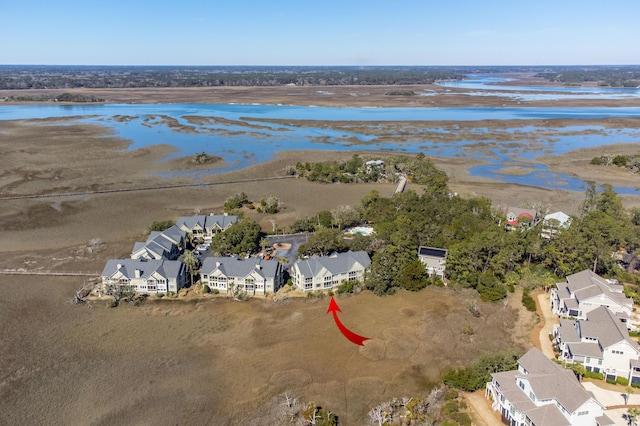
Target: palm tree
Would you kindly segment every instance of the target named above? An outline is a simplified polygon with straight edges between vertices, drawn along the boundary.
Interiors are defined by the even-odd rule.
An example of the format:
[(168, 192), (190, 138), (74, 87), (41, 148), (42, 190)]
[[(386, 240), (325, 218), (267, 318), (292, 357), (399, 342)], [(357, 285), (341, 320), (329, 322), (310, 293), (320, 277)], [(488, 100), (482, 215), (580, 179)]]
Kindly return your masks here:
[(191, 250), (185, 250), (180, 258), (185, 264), (188, 267), (190, 275), (190, 285), (193, 285), (193, 281), (195, 273), (195, 271), (197, 268), (198, 259), (195, 256)]

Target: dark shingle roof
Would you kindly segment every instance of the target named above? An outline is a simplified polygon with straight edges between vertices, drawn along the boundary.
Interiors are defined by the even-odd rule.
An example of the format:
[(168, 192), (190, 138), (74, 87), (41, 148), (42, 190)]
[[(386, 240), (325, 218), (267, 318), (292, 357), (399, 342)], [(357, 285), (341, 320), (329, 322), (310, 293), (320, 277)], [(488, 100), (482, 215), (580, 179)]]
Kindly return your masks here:
[(419, 249), (418, 254), (421, 256), (426, 256), (440, 258), (445, 258), (447, 254), (447, 250), (445, 249), (420, 246)]

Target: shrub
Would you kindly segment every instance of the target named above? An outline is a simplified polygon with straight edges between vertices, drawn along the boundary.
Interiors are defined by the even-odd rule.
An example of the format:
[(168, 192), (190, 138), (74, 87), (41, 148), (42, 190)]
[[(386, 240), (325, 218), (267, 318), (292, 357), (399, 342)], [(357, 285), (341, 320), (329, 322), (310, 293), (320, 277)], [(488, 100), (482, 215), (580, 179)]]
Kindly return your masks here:
[(205, 294), (209, 294), (211, 291), (210, 287), (207, 285), (203, 285), (202, 288), (202, 293)]
[(533, 312), (537, 311), (536, 310), (536, 305), (535, 301), (531, 296), (529, 290), (524, 290), (526, 291), (523, 291), (522, 299), (522, 303), (527, 310)]
[(218, 289), (217, 288), (213, 288), (215, 289), (211, 290), (212, 294), (216, 295), (220, 293)]
[(459, 394), (457, 390), (453, 389), (450, 389), (445, 393), (444, 398), (447, 401), (458, 398)]
[(616, 383), (620, 385), (627, 386), (628, 386), (629, 383), (627, 378), (622, 377), (617, 377), (616, 379)]
[(112, 308), (114, 308), (118, 306), (118, 302), (115, 300), (111, 300), (107, 303), (107, 307)]
[(472, 325), (468, 323), (462, 327), (461, 334), (466, 335), (471, 335), (475, 334), (475, 331)]
[(453, 413), (450, 415), (451, 419), (455, 421), (458, 425), (463, 426), (471, 426), (472, 422), (470, 417), (467, 413), (461, 412), (456, 412), (458, 413)]
[(629, 156), (625, 155), (616, 155), (612, 160), (612, 162), (614, 165), (623, 167), (626, 166), (629, 160)]
[(604, 375), (601, 373), (592, 372), (586, 371), (583, 375), (584, 378), (596, 379), (597, 380), (602, 380), (604, 379)]
[(447, 402), (444, 406), (442, 410), (444, 414), (450, 415), (459, 411), (459, 405), (458, 401), (454, 399)]
[(600, 157), (594, 157), (590, 162), (590, 164), (595, 165), (602, 165), (603, 163), (603, 159)]
[(160, 299), (164, 297), (164, 294), (162, 293), (156, 293), (155, 296), (156, 298)]
[(339, 294), (349, 293), (353, 293), (354, 289), (357, 285), (357, 281), (343, 281), (338, 287), (336, 290), (336, 293)]

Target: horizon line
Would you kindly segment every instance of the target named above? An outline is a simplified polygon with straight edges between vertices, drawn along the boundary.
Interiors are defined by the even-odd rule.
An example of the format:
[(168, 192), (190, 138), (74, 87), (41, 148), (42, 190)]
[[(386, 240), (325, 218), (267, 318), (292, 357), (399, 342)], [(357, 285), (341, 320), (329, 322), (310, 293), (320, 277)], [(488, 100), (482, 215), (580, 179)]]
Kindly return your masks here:
[(459, 64), (447, 65), (443, 64), (437, 65), (411, 64), (372, 64), (368, 65), (356, 64), (304, 65), (286, 64), (272, 65), (255, 64), (251, 65), (243, 64), (142, 64), (90, 64), (70, 63), (66, 64), (28, 63), (10, 63), (5, 64), (0, 64), (0, 67), (19, 66), (27, 67), (28, 66), (40, 67), (44, 66), (59, 67), (71, 66), (84, 67), (191, 67), (259, 67), (263, 68), (274, 67), (305, 67), (309, 68), (318, 67), (357, 67), (361, 68), (376, 67), (474, 67), (560, 67), (564, 66), (569, 67), (617, 67), (640, 66), (640, 63), (631, 63), (591, 64), (587, 63), (577, 64), (505, 64)]

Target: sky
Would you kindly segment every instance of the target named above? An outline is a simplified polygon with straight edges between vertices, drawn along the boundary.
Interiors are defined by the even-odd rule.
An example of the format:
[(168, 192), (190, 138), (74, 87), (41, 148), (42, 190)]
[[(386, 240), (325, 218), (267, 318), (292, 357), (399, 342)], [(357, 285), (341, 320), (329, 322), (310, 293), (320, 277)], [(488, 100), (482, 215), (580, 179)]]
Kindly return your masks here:
[(96, 0), (5, 0), (0, 9), (0, 64), (97, 65), (413, 65), (615, 65), (640, 64), (640, 1), (636, 0), (484, 0), (318, 0), (314, 1), (266, 0)]

